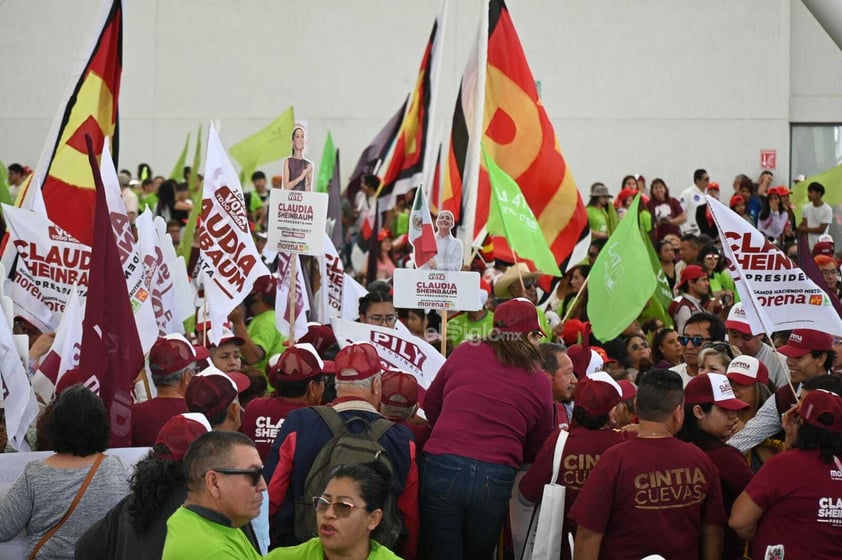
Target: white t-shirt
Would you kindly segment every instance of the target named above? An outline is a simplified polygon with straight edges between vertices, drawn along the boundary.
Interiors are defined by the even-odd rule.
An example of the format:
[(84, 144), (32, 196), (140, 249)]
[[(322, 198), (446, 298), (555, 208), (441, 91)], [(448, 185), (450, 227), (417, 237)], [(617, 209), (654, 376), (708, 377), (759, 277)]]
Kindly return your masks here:
[(696, 221), (696, 211), (697, 207), (706, 204), (706, 200), (704, 196), (704, 192), (694, 184), (681, 193), (679, 201), (688, 219), (680, 226), (682, 234), (691, 233), (695, 235), (699, 234), (700, 230)]
[[(830, 224), (832, 221), (832, 208), (824, 202), (821, 206), (817, 207), (810, 203), (802, 209), (802, 216), (806, 221), (808, 227), (815, 227), (821, 224)], [(811, 249), (818, 241), (821, 234), (813, 233), (809, 233), (808, 236), (809, 245)]]

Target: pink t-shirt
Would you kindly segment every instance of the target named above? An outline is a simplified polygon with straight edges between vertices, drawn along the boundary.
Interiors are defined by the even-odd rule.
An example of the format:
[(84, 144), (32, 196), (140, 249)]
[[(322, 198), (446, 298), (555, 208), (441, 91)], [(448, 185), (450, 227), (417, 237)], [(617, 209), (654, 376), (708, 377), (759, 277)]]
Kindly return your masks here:
[(552, 391), (548, 375), (539, 370), (531, 374), (521, 368), (504, 366), (498, 362), (489, 344), (459, 344), (439, 371), (427, 392), (424, 401), (424, 411), (432, 427), (432, 433), (425, 446), (425, 452), (432, 454), (452, 454), (495, 464), (505, 464), (517, 469), (523, 463), (532, 461), (546, 438), (553, 429), (553, 412)]
[(569, 517), (579, 525), (603, 535), (599, 558), (615, 560), (637, 560), (652, 554), (659, 554), (671, 560), (695, 560), (699, 559), (702, 525), (724, 526), (727, 518), (723, 507), (718, 471), (708, 456), (695, 446), (673, 438), (657, 439), (637, 438), (612, 447), (605, 451), (580, 492)]
[(765, 558), (767, 548), (782, 550), (781, 557), (799, 559), (839, 558), (842, 553), (842, 470), (836, 465), (822, 462), (816, 449), (808, 451), (795, 449), (774, 456), (764, 464), (745, 489), (749, 497), (765, 512), (760, 521), (753, 543), (754, 558)]
[(293, 403), (280, 398), (269, 397), (267, 398), (256, 398), (249, 402), (242, 415), (240, 431), (254, 441), (261, 459), (265, 462), (268, 455), (286, 416), (293, 410), (306, 407), (305, 403)]

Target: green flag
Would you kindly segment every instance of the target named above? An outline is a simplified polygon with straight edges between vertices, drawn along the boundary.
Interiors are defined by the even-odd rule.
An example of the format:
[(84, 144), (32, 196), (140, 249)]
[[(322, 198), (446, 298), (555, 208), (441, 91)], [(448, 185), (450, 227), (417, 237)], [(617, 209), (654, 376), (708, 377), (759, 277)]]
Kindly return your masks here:
[(489, 234), (504, 237), (514, 253), (533, 262), (536, 268), (547, 274), (561, 277), (561, 273), (539, 225), (532, 211), (528, 205), (517, 183), (500, 168), (496, 164), (487, 154), (483, 145), (482, 150), (491, 186), (491, 207), (486, 228)]
[[(641, 233), (638, 219), (622, 219), (616, 230), (608, 240), (591, 268), (588, 280), (588, 302), (587, 309), (594, 335), (601, 341), (613, 340), (636, 319), (654, 293), (658, 282), (647, 247), (647, 241)], [(637, 195), (626, 216), (637, 217), (641, 195)]]
[(178, 255), (184, 257), (185, 263), (189, 262), (190, 258), (197, 220), (201, 212), (202, 198), (203, 190), (198, 184), (198, 171), (200, 167), (202, 128), (199, 124), (196, 147), (194, 154), (193, 164), (188, 187), (193, 204), (188, 220), (181, 237), (177, 252)]
[(229, 149), (229, 154), (241, 165), (241, 173), (240, 177), (242, 185), (246, 185), (252, 175), (260, 165), (279, 160), (291, 155), (291, 138), (295, 123), (293, 108), (289, 107), (280, 116), (267, 126), (255, 134), (241, 141)]
[(190, 137), (190, 133), (188, 132), (183, 148), (173, 169), (169, 177), (169, 178), (178, 182), (181, 182), (183, 178)]
[(330, 131), (329, 131), (326, 139), (319, 167), (319, 171), (314, 191), (317, 192), (327, 193), (330, 182), (333, 176), (336, 157), (336, 151)]
[(649, 237), (645, 232), (644, 224), (640, 224), (640, 229), (649, 254), (651, 264), (657, 280), (655, 291), (640, 314), (639, 321), (642, 324), (648, 320), (653, 319), (658, 319), (666, 326), (673, 326), (673, 320), (667, 311), (673, 299), (673, 294), (666, 276), (661, 265), (658, 257)]
[(6, 166), (0, 161), (0, 202), (11, 205), (15, 202), (11, 198), (8, 182), (8, 172)]

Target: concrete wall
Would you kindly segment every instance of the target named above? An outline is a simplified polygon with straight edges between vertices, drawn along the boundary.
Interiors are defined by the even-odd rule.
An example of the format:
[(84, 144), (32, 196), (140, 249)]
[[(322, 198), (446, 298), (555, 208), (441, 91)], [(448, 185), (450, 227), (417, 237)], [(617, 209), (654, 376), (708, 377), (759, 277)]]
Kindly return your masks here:
[[(728, 186), (737, 173), (759, 174), (761, 148), (777, 149), (779, 179), (789, 177), (789, 122), (842, 122), (842, 55), (811, 15), (797, 0), (510, 0), (509, 7), (567, 161), (582, 191), (599, 179), (616, 192), (623, 174), (632, 173), (663, 177), (676, 193), (690, 184), (694, 168), (706, 167), (714, 180)], [(317, 160), (328, 128), (341, 152), (346, 176), (363, 148), (396, 109), (412, 86), (439, 1), (333, 0), (125, 0), (124, 66), (121, 99), (121, 167), (133, 168), (144, 160), (157, 172), (168, 174), (188, 133), (211, 118), (219, 122), (224, 145), (229, 146), (262, 127), (290, 104), (309, 127), (309, 156)], [(83, 44), (87, 43), (102, 0), (7, 0), (0, 5), (0, 160), (35, 165)], [(475, 35), (479, 0), (451, 0), (439, 98), (438, 136), (444, 139), (464, 63)], [(265, 167), (268, 174), (279, 173), (279, 163)]]

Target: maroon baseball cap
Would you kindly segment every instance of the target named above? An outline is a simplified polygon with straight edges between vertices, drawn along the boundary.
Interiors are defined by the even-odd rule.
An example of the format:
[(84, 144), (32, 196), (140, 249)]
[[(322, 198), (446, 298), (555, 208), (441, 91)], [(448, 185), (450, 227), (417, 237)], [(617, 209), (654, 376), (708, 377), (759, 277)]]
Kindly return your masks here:
[(748, 403), (736, 398), (728, 378), (721, 374), (712, 373), (699, 375), (691, 379), (685, 388), (685, 404), (707, 404), (712, 403), (726, 410), (741, 410), (751, 407)]
[(623, 391), (620, 385), (606, 372), (597, 372), (581, 379), (576, 386), (574, 406), (580, 406), (589, 414), (593, 416), (600, 416), (607, 415), (622, 399)]
[(157, 436), (153, 450), (156, 456), (173, 461), (182, 461), (189, 446), (195, 439), (204, 433), (211, 431), (209, 423), (203, 415), (194, 413), (186, 413), (174, 416), (164, 424)]
[(209, 358), (209, 353), (207, 349), (201, 346), (193, 346), (183, 335), (177, 333), (158, 338), (149, 351), (149, 367), (153, 376), (165, 376), (171, 374), (187, 367), (198, 360), (203, 360)]
[(752, 385), (757, 382), (762, 383), (768, 383), (769, 377), (769, 372), (767, 366), (756, 358), (748, 355), (739, 355), (731, 361), (726, 371), (726, 376), (730, 380), (741, 385)]
[(334, 362), (323, 361), (310, 343), (299, 343), (286, 349), (283, 353), (272, 356), (267, 363), (266, 374), (269, 381), (275, 387), (277, 383), (301, 381), (312, 378), (324, 373), (331, 373), (334, 369)]
[(381, 404), (394, 407), (405, 408), (410, 408), (414, 406), (418, 403), (418, 398), (419, 386), (416, 378), (411, 374), (398, 370), (389, 369), (384, 372), (382, 379), (382, 389)]
[(811, 253), (813, 257), (820, 255), (823, 255), (833, 257), (834, 255), (834, 244), (830, 242), (824, 241), (820, 241), (814, 245)]
[(798, 358), (812, 351), (826, 352), (832, 350), (833, 342), (833, 338), (830, 334), (810, 329), (796, 329), (792, 331), (786, 344), (778, 349), (778, 351), (788, 357)]
[(336, 338), (330, 326), (314, 322), (308, 323), (308, 330), (306, 334), (299, 339), (299, 342), (312, 344), (318, 354), (322, 355), (332, 346), (336, 343)]
[(188, 408), (192, 412), (200, 412), (211, 418), (220, 414), (231, 404), (240, 392), (248, 388), (250, 381), (244, 374), (237, 372), (225, 373), (210, 365), (201, 372), (192, 377), (185, 392), (185, 398)]
[(366, 379), (382, 372), (382, 364), (374, 346), (367, 342), (357, 342), (352, 343), (340, 350), (335, 359), (336, 381), (353, 381)]
[(707, 274), (700, 265), (691, 264), (682, 269), (680, 276), (680, 281), (676, 288), (682, 289), (688, 281), (699, 279), (707, 276)]
[(494, 328), (501, 332), (525, 333), (529, 333), (537, 331), (546, 336), (539, 323), (537, 310), (529, 299), (519, 297), (511, 299), (502, 303), (495, 308), (493, 319), (493, 324)]
[(809, 391), (803, 399), (799, 413), (802, 420), (808, 424), (834, 432), (842, 432), (842, 397), (829, 391), (821, 389), (815, 389)]
[(617, 383), (620, 387), (622, 391), (621, 397), (621, 401), (627, 401), (635, 398), (637, 394), (637, 386), (633, 382), (626, 380), (617, 380)]

